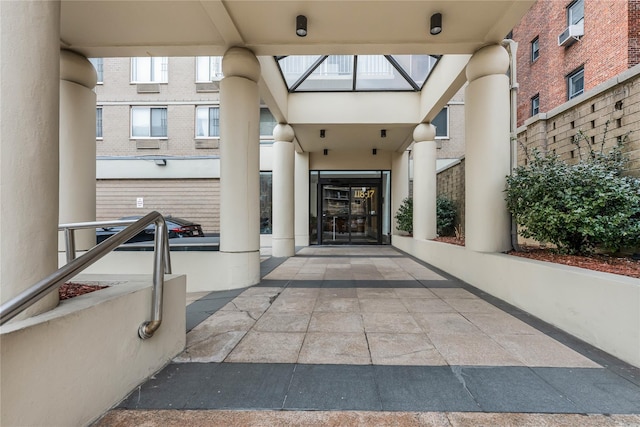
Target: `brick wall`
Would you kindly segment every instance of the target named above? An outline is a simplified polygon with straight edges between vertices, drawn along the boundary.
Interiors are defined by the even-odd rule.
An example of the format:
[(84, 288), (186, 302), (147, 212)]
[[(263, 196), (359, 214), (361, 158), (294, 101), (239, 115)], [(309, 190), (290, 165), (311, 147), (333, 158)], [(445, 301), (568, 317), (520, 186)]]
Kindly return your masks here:
[(449, 114), (449, 135), (448, 139), (438, 139), (437, 159), (447, 159), (458, 158), (464, 155), (465, 151), (465, 135), (464, 130), (465, 126), (464, 103), (464, 90), (465, 86), (448, 102)]
[(456, 217), (455, 221), (456, 227), (460, 226), (464, 234), (465, 212), (465, 160), (463, 157), (460, 162), (444, 170), (437, 174), (437, 197), (442, 196), (454, 201), (456, 205), (457, 209)]
[[(572, 141), (575, 135), (581, 131), (598, 145), (602, 143), (606, 129), (605, 150), (615, 145), (619, 137), (625, 139), (624, 150), (629, 160), (626, 169), (628, 174), (640, 177), (640, 64), (628, 72), (631, 77), (615, 85), (610, 81), (603, 84), (602, 89), (597, 88), (585, 94), (586, 98), (581, 102), (574, 105), (575, 101), (569, 102), (566, 108), (561, 107), (546, 114), (546, 119), (533, 120), (526, 126), (518, 129), (518, 143), (531, 149), (536, 146), (543, 150), (553, 150), (569, 163), (579, 161), (580, 154)], [(524, 150), (519, 148), (518, 157), (520, 165), (525, 163)]]
[[(214, 148), (196, 148), (195, 129), (195, 109), (200, 103), (209, 104), (219, 102), (219, 92), (197, 92), (195, 81), (195, 57), (169, 57), (168, 83), (159, 85), (160, 93), (137, 93), (137, 84), (131, 84), (131, 58), (104, 58), (103, 84), (96, 86), (97, 104), (103, 108), (103, 139), (97, 141), (97, 156), (155, 155), (216, 155), (220, 153), (216, 143)], [(137, 105), (167, 106), (167, 138), (158, 141), (158, 148), (144, 149), (136, 148), (136, 140), (131, 138), (130, 108)]]
[[(220, 183), (219, 179), (172, 179), (166, 180), (156, 179), (97, 180), (96, 187), (97, 198), (96, 213), (97, 220), (111, 220), (125, 216), (142, 215), (154, 210), (166, 215), (170, 215), (183, 218), (201, 224), (205, 233), (219, 232), (219, 209)], [(137, 197), (143, 197), (144, 208), (136, 208), (136, 201)]]
[(631, 67), (640, 64), (640, 0), (629, 0), (628, 9), (628, 20), (629, 24), (628, 33), (628, 38), (629, 42), (628, 51), (629, 62), (628, 66)]
[[(557, 37), (567, 26), (566, 7), (571, 4), (571, 0), (539, 0), (529, 11), (513, 30), (513, 39), (519, 43), (517, 56), (518, 80), (520, 86), (518, 94), (518, 126), (531, 116), (531, 98), (539, 94), (540, 112), (547, 112), (567, 101), (567, 75), (584, 65), (585, 91), (591, 89), (636, 64), (638, 60), (638, 0), (618, 0), (612, 1), (584, 0), (584, 35), (580, 40), (567, 47), (558, 46)], [(531, 62), (531, 43), (535, 37), (539, 38), (539, 57), (535, 62)], [(632, 48), (629, 37), (635, 31)], [(631, 51), (635, 52), (635, 60), (629, 56)]]

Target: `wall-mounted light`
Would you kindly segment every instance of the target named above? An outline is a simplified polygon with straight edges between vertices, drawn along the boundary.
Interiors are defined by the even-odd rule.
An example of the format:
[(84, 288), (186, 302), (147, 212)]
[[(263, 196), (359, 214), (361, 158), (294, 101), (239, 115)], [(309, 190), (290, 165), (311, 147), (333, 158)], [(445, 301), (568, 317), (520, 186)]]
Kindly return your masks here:
[(328, 154), (328, 149), (323, 149), (323, 155), (327, 156)]
[(374, 156), (377, 155), (377, 150), (375, 147), (373, 150), (372, 148), (372, 153)]
[(161, 166), (166, 166), (167, 164), (167, 160), (165, 159), (155, 159), (154, 161), (156, 165)]
[(382, 138), (386, 138), (386, 129), (381, 129), (380, 133), (380, 137)]
[(441, 33), (442, 31), (442, 14), (440, 13), (436, 13), (431, 16), (430, 21), (430, 34), (432, 35), (436, 35)]
[(325, 138), (325, 129), (321, 129), (320, 132), (320, 138)]
[(307, 20), (306, 16), (302, 15), (298, 15), (296, 18), (296, 35), (300, 37), (305, 37), (307, 34)]

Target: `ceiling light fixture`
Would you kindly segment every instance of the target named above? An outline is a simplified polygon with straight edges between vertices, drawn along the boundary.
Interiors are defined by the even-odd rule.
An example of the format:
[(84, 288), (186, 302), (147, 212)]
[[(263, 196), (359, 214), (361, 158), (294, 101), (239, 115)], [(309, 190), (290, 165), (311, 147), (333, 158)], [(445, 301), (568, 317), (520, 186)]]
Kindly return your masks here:
[(306, 16), (302, 15), (298, 15), (296, 18), (296, 35), (300, 37), (305, 37), (307, 34), (307, 20)]
[(442, 14), (440, 13), (436, 13), (431, 16), (430, 21), (430, 34), (433, 35), (437, 35), (441, 33), (442, 31)]
[(327, 156), (328, 154), (328, 149), (323, 149), (323, 155)]
[(386, 138), (386, 129), (381, 129), (380, 133), (380, 137), (382, 138)]
[(321, 129), (320, 132), (320, 138), (325, 138), (325, 129)]
[(375, 147), (373, 150), (372, 148), (372, 153), (374, 156), (377, 155), (377, 150)]

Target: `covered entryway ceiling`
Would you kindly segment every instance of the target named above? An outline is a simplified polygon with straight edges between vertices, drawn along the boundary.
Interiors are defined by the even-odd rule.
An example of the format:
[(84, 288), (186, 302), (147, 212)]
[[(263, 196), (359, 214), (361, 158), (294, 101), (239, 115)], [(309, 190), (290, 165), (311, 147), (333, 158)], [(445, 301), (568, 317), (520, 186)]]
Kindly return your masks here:
[[(61, 46), (81, 53), (88, 57), (167, 56), (223, 55), (228, 48), (238, 46), (249, 48), (259, 57), (263, 72), (260, 88), (262, 97), (278, 120), (290, 123), (296, 132), (299, 150), (314, 151), (320, 147), (336, 149), (380, 148), (379, 129), (388, 129), (384, 149), (404, 150), (411, 141), (411, 132), (416, 124), (433, 118), (464, 82), (464, 67), (470, 55), (484, 45), (500, 42), (536, 0), (458, 1), (387, 1), (369, 0), (347, 1), (279, 1), (263, 0), (161, 1), (63, 0), (61, 16)], [(337, 99), (334, 94), (289, 94), (273, 57), (285, 55), (327, 55), (331, 54), (386, 55), (426, 54), (443, 56), (420, 92), (406, 94), (406, 101), (401, 101), (392, 93), (376, 93), (381, 110), (373, 113), (360, 92), (353, 98)], [(318, 95), (335, 96), (328, 105), (337, 105), (345, 100), (350, 108), (337, 108), (343, 113), (335, 121), (327, 111), (319, 115), (307, 106), (317, 105)], [(435, 36), (429, 34), (429, 18), (436, 11), (442, 14), (443, 32)], [(308, 18), (308, 36), (299, 38), (295, 33), (295, 18), (301, 14)], [(326, 129), (326, 138), (319, 144), (319, 129)], [(414, 108), (410, 109), (397, 102), (402, 102)]]

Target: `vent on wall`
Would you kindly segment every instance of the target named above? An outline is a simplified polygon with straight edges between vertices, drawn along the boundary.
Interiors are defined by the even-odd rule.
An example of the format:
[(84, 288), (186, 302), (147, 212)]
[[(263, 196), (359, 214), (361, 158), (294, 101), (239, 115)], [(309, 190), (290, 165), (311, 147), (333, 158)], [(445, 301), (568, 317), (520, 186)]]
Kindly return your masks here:
[(573, 25), (568, 26), (558, 37), (558, 46), (568, 46), (572, 44), (576, 41), (582, 36), (584, 35), (584, 27), (582, 23), (581, 24)]

